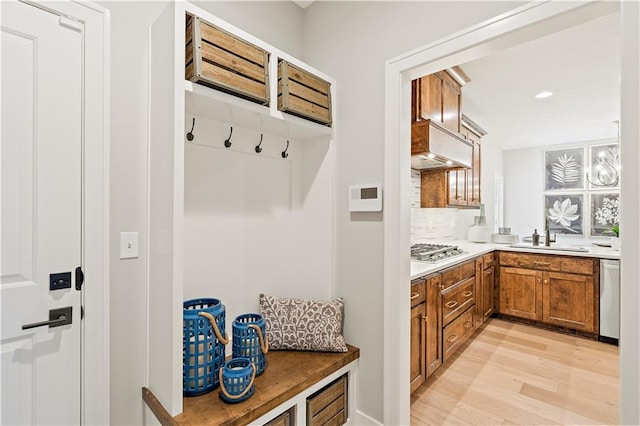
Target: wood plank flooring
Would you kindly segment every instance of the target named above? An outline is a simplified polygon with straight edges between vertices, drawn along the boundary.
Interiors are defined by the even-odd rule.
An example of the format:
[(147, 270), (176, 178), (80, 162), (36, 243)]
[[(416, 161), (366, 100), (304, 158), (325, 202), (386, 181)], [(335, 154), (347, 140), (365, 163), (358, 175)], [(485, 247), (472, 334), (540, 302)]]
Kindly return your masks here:
[(411, 425), (451, 425), (464, 424), (487, 425), (514, 424), (619, 424), (619, 354), (616, 346), (509, 322), (494, 318), (485, 323), (464, 345), (446, 367), (442, 367), (426, 382), (411, 395)]

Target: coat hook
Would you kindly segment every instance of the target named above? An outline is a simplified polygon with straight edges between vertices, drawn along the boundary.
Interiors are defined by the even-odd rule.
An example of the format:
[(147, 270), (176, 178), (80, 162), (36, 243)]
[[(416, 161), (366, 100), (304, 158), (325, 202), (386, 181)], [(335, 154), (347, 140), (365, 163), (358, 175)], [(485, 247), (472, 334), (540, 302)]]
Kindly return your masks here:
[(192, 126), (191, 130), (187, 133), (186, 137), (188, 141), (193, 141), (194, 137), (193, 130), (194, 130), (195, 122), (195, 117), (193, 117)]
[(231, 147), (231, 140), (230, 140), (232, 135), (233, 129), (232, 125), (230, 128), (230, 132), (229, 136), (224, 142), (224, 146), (227, 148)]
[(289, 145), (289, 140), (287, 140), (287, 145), (285, 149), (282, 153), (282, 158), (287, 158), (288, 156), (287, 149), (288, 151)]
[(257, 153), (261, 153), (262, 151), (261, 145), (263, 140), (263, 134), (261, 133), (260, 141), (258, 145), (255, 148), (255, 152)]

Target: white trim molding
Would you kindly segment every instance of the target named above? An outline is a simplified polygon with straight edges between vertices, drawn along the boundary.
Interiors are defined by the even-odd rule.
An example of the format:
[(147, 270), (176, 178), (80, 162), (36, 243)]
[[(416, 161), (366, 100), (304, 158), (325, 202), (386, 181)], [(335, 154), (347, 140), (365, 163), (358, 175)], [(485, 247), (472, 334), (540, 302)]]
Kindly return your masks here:
[(110, 414), (109, 275), (109, 163), (110, 52), (110, 16), (108, 10), (90, 1), (66, 0), (54, 3), (43, 1), (27, 1), (32, 5), (72, 19), (80, 23), (83, 36), (83, 142), (84, 165), (83, 170), (83, 236), (84, 240), (83, 269), (85, 277), (82, 293), (82, 304), (85, 314), (82, 324), (81, 409), (81, 424), (110, 424)]
[[(390, 60), (385, 65), (385, 186), (384, 212), (384, 364), (383, 368), (384, 392), (384, 424), (410, 424), (409, 362), (410, 358), (409, 313), (409, 300), (410, 262), (408, 248), (410, 244), (410, 196), (409, 191), (410, 169), (410, 86), (411, 80), (443, 69), (483, 57), (505, 49), (617, 11), (621, 8), (619, 2), (587, 1), (567, 2), (560, 0), (533, 2)], [(634, 103), (627, 117), (638, 117), (637, 50), (635, 56), (635, 91), (630, 90), (627, 97), (635, 96)], [(622, 242), (628, 254), (638, 254), (638, 232)], [(634, 327), (635, 351), (629, 359), (637, 359), (638, 324), (637, 317)], [(635, 15), (628, 21), (634, 24), (636, 37), (638, 24), (637, 4), (634, 5)], [(625, 89), (624, 71), (632, 71), (632, 60), (627, 68), (623, 67), (623, 108)], [(635, 416), (626, 417), (627, 422), (638, 424), (637, 406)], [(639, 293), (635, 290), (634, 298), (629, 303), (637, 306)], [(632, 395), (637, 403), (637, 374), (633, 377), (636, 394)], [(630, 119), (636, 127), (629, 133), (638, 137), (636, 120)], [(625, 344), (621, 343), (621, 352), (625, 358)], [(622, 410), (629, 410), (623, 397)], [(637, 182), (630, 175), (625, 182)], [(626, 313), (623, 305), (623, 325)], [(632, 127), (623, 125), (623, 131)], [(639, 205), (635, 194), (635, 206)], [(637, 168), (637, 163), (629, 166)], [(633, 272), (637, 275), (637, 266)]]

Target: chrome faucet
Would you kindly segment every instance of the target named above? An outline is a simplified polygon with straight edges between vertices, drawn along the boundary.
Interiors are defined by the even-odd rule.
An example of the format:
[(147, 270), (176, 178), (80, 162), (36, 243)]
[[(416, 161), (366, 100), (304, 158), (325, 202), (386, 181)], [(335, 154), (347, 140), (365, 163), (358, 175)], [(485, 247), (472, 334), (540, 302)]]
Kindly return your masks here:
[(547, 218), (546, 222), (545, 231), (545, 242), (544, 242), (546, 247), (549, 247), (551, 242), (556, 242), (556, 233), (553, 234), (553, 241), (550, 236), (549, 223)]

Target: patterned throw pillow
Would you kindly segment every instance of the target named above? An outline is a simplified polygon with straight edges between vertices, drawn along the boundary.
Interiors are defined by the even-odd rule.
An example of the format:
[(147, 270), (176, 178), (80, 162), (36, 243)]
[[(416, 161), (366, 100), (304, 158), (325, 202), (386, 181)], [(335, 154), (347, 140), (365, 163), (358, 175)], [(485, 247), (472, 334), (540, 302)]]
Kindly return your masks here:
[(266, 319), (266, 333), (269, 344), (269, 349), (278, 350), (293, 350), (339, 352), (348, 352), (343, 335), (343, 312), (344, 306), (342, 298), (327, 302), (310, 300), (275, 297), (261, 294), (259, 299), (261, 315)]

